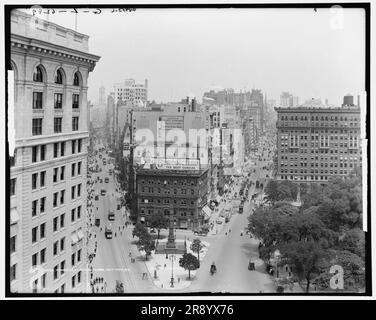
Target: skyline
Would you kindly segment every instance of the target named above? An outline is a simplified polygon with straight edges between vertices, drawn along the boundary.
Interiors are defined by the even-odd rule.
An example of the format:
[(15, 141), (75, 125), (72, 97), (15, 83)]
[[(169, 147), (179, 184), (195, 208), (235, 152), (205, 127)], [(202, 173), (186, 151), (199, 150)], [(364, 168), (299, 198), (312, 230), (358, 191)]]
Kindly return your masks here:
[[(89, 100), (97, 101), (99, 88), (104, 85), (107, 94), (111, 92), (114, 84), (128, 78), (133, 78), (138, 82), (143, 82), (146, 77), (149, 81), (149, 100), (154, 100), (158, 102), (177, 101), (188, 95), (195, 95), (200, 101), (204, 93), (214, 87), (233, 88), (237, 91), (257, 88), (267, 93), (268, 98), (278, 100), (281, 92), (288, 91), (297, 96), (302, 101), (313, 98), (328, 99), (331, 104), (340, 104), (343, 96), (349, 93), (356, 95), (365, 89), (365, 71), (364, 12), (359, 9), (344, 9), (342, 29), (336, 29), (336, 15), (328, 9), (320, 9), (316, 12), (310, 9), (138, 9), (134, 12), (124, 13), (111, 13), (109, 9), (103, 9), (100, 15), (78, 13), (77, 22), (77, 31), (90, 36), (90, 51), (102, 57), (95, 71), (89, 78)], [(74, 14), (55, 14), (48, 17), (49, 21), (74, 29), (75, 21)], [(113, 61), (123, 61), (123, 67), (114, 65)], [(108, 37), (113, 33), (117, 42), (114, 51), (114, 37)]]

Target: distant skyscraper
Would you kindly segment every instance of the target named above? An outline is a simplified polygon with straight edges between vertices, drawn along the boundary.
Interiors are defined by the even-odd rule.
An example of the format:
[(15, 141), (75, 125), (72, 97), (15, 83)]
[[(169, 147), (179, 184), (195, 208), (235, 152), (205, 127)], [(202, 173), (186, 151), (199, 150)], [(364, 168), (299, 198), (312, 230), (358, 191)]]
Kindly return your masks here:
[(105, 88), (106, 87), (102, 86), (99, 89), (99, 99), (98, 101), (100, 105), (106, 104)]

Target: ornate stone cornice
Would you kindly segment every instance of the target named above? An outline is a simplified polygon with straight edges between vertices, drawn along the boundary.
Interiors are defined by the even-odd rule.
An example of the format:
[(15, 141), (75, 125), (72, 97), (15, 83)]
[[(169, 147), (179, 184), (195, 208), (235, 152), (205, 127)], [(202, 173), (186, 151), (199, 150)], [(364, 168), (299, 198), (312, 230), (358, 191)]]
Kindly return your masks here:
[(52, 57), (50, 58), (65, 59), (70, 60), (74, 63), (79, 63), (86, 64), (90, 66), (90, 72), (94, 69), (96, 62), (101, 58), (95, 55), (64, 47), (42, 41), (28, 38), (17, 35), (12, 35), (11, 40), (11, 50), (18, 50), (27, 51), (28, 53), (43, 54)]

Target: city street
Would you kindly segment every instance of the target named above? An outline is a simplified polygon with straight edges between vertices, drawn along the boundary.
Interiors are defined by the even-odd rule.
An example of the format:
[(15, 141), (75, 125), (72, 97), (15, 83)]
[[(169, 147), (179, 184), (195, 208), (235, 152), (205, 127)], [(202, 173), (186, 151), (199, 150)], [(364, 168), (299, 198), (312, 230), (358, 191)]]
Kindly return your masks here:
[[(117, 199), (119, 195), (116, 191), (114, 175), (108, 175), (108, 170), (113, 168), (113, 164), (109, 164), (107, 159), (107, 164), (103, 165), (102, 160), (98, 158), (99, 169), (101, 168), (102, 172), (91, 174), (94, 180), (98, 178), (103, 179), (103, 183), (97, 182), (94, 185), (94, 195), (99, 195), (99, 200), (93, 200), (95, 217), (100, 219), (100, 227), (92, 226), (91, 230), (96, 236), (98, 243), (97, 253), (93, 262), (94, 278), (102, 276), (107, 283), (107, 292), (113, 292), (117, 279), (124, 284), (125, 292), (147, 292), (154, 288), (150, 280), (146, 279), (142, 279), (142, 274), (147, 271), (144, 262), (137, 249), (136, 245), (132, 244), (133, 241), (130, 226), (126, 227), (125, 224), (124, 207), (121, 211), (116, 209), (119, 202)], [(113, 233), (113, 239), (106, 239), (104, 230), (111, 222)], [(108, 213), (111, 209), (115, 214), (115, 221), (108, 221)], [(106, 196), (100, 195), (102, 189), (106, 190)], [(135, 261), (131, 263), (130, 251)], [(109, 177), (109, 182), (105, 183), (105, 177)], [(102, 151), (102, 155), (106, 154)]]

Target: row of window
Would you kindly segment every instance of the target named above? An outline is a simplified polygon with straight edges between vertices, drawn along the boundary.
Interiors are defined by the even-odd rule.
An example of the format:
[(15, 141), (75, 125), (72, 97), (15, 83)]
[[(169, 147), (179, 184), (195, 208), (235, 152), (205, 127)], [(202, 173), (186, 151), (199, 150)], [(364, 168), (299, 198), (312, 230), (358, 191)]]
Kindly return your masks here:
[(347, 174), (351, 172), (352, 171), (344, 170), (308, 170), (286, 170), (281, 169), (280, 173), (286, 173), (284, 174), (291, 173), (295, 173), (308, 174), (306, 173), (313, 174), (329, 174), (333, 175), (342, 174)]
[[(349, 118), (341, 116), (319, 116), (311, 116), (311, 121), (347, 121), (347, 120), (356, 122), (358, 121), (358, 117), (349, 117)], [(306, 116), (300, 116), (300, 118), (297, 116), (290, 116), (290, 119), (288, 116), (284, 116), (282, 115), (280, 119), (280, 120), (284, 121), (282, 120), (303, 121), (308, 121), (308, 117)]]
[[(36, 110), (37, 109), (43, 109), (44, 106), (43, 101), (43, 92), (39, 91), (34, 91), (33, 94), (32, 105), (32, 109)], [(63, 94), (61, 93), (54, 93), (54, 109), (62, 109), (63, 107)], [(80, 104), (79, 103), (79, 94), (72, 94), (72, 108), (75, 109), (79, 109)]]
[[(147, 192), (152, 193), (155, 191), (156, 191), (155, 194), (156, 193), (161, 194), (162, 192), (161, 188), (158, 188), (148, 187)], [(187, 195), (187, 189), (179, 189), (181, 190), (180, 194), (185, 195)], [(164, 194), (170, 194), (170, 189), (165, 189), (164, 192)], [(173, 189), (173, 194), (175, 195), (179, 194), (178, 193), (177, 189)], [(191, 195), (195, 195), (195, 190), (193, 189), (192, 188), (190, 193)], [(141, 187), (141, 192), (146, 192), (146, 187)]]
[[(307, 149), (296, 147), (298, 148), (292, 149), (286, 148), (282, 148), (278, 151), (282, 154), (283, 153), (289, 153), (293, 154), (296, 153), (296, 154), (300, 153), (319, 154), (329, 154), (327, 153), (334, 154), (358, 154), (358, 150), (356, 149), (341, 149), (335, 148), (337, 149), (331, 148), (329, 151), (329, 148), (323, 149)], [(359, 154), (361, 154), (361, 149), (359, 149)]]
[(151, 215), (155, 213), (159, 213), (159, 214), (163, 212), (164, 215), (167, 216), (173, 215), (176, 216), (188, 216), (186, 215), (194, 216), (194, 210), (184, 211), (179, 211), (175, 209), (173, 210), (166, 209), (164, 210), (157, 209), (154, 211), (153, 209), (149, 209), (141, 207), (140, 209), (140, 213), (143, 214)]
[[(33, 118), (32, 121), (32, 135), (34, 136), (43, 134), (43, 118)], [(54, 133), (61, 133), (62, 131), (62, 117), (55, 117), (54, 120)], [(75, 116), (73, 117), (72, 118), (72, 131), (78, 131), (79, 129), (79, 117)]]
[[(163, 199), (157, 198), (155, 202), (155, 203), (160, 204), (168, 204), (172, 203), (176, 205), (178, 204), (181, 205), (187, 205), (188, 201), (186, 200), (181, 200), (173, 199), (171, 202), (170, 199)], [(149, 199), (142, 198), (144, 199), (140, 200), (143, 202), (141, 203), (148, 203), (152, 204), (154, 203), (154, 199), (153, 198)], [(190, 205), (194, 205), (195, 203), (196, 202), (191, 200), (190, 203)]]
[[(36, 82), (45, 82), (44, 76), (43, 69), (42, 65), (38, 65), (35, 69), (34, 73), (33, 74), (33, 81)], [(55, 85), (56, 84), (63, 84), (64, 78), (64, 73), (61, 67), (56, 72), (54, 80)], [(80, 86), (80, 81), (81, 75), (77, 70), (74, 75), (73, 81), (73, 85), (76, 86)]]
[[(39, 145), (37, 146), (33, 146), (32, 149), (32, 163), (33, 163), (46, 160), (47, 145)], [(65, 156), (66, 150), (66, 141), (58, 143), (53, 143), (53, 158), (56, 158), (60, 156)], [(74, 139), (76, 140), (71, 140), (71, 154), (81, 153), (82, 151), (82, 139)]]

